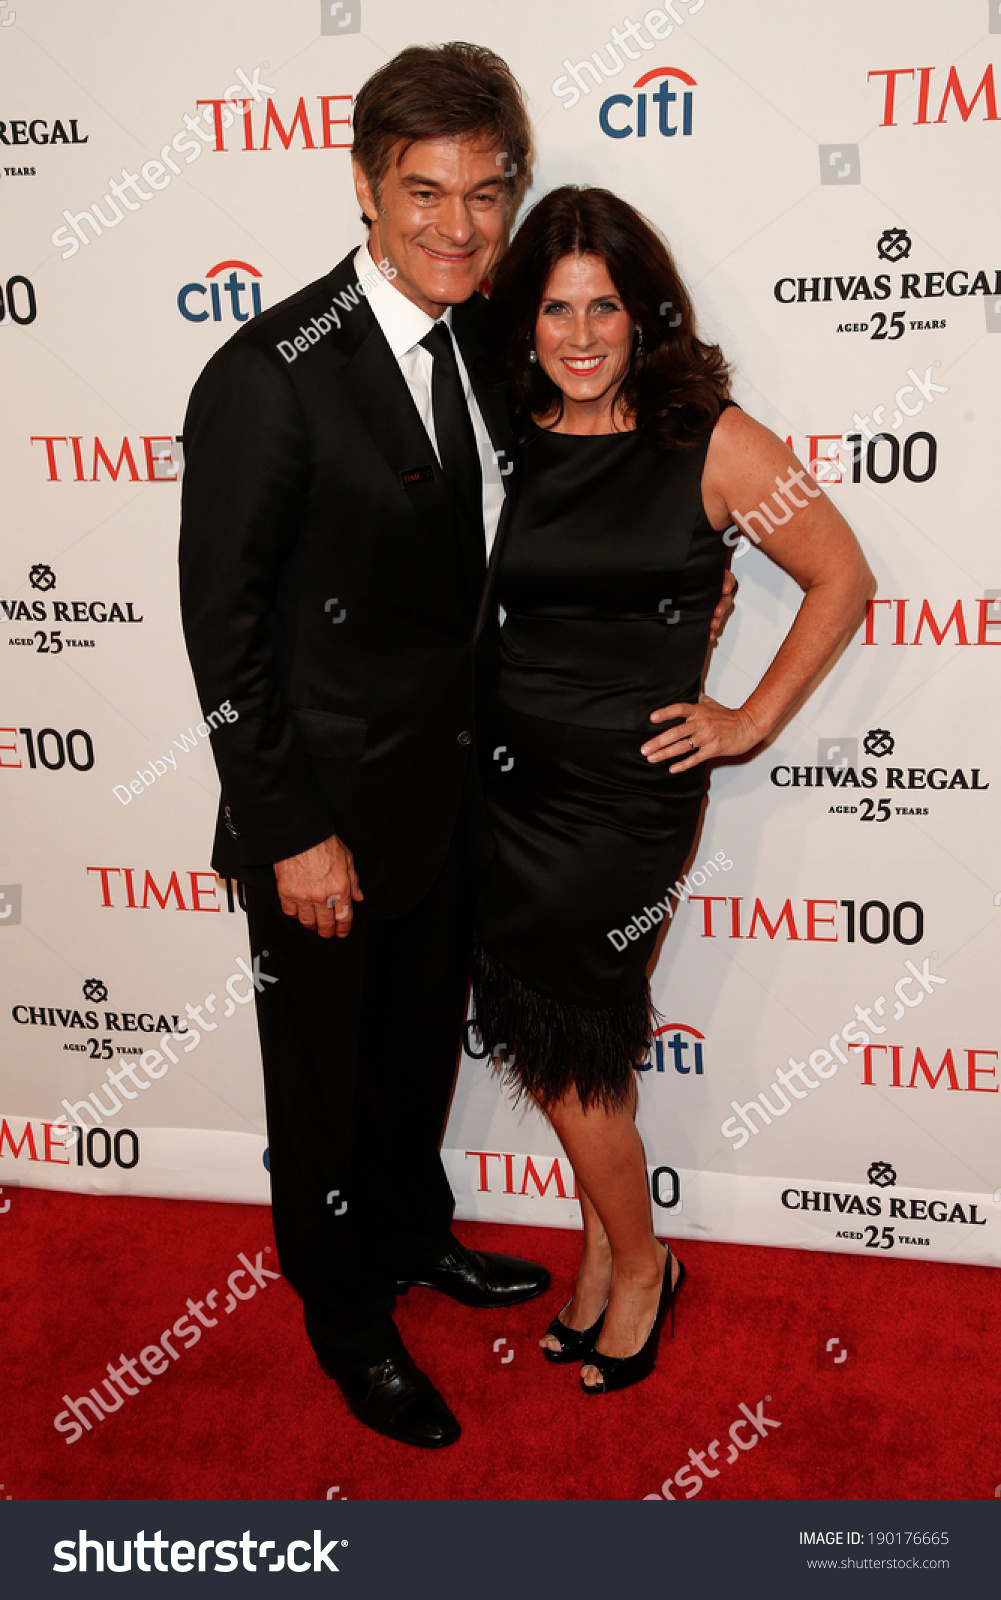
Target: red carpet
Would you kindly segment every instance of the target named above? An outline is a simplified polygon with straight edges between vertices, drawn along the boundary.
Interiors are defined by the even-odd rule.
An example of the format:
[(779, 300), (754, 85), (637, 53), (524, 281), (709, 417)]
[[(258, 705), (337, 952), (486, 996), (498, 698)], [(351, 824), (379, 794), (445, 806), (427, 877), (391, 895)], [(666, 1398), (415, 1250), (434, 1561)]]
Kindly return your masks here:
[[(19, 1217), (3, 1221), (0, 1304), (4, 1341), (2, 1495), (18, 1498), (643, 1498), (719, 1440), (705, 1467), (670, 1491), (678, 1498), (991, 1499), (1001, 1479), (998, 1314), (1001, 1276), (988, 1269), (684, 1242), (678, 1247), (690, 1273), (677, 1307), (677, 1339), (663, 1343), (657, 1374), (617, 1396), (593, 1400), (580, 1394), (576, 1369), (547, 1366), (534, 1344), (567, 1295), (578, 1236), (554, 1231), (459, 1223), (455, 1231), (468, 1243), (534, 1256), (552, 1268), (554, 1287), (543, 1300), (500, 1314), (469, 1311), (427, 1291), (410, 1291), (397, 1308), (406, 1344), (450, 1401), (465, 1430), (459, 1443), (441, 1453), (415, 1452), (363, 1430), (320, 1371), (303, 1332), (298, 1299), (281, 1278), (255, 1286), (238, 1255), (275, 1270), (269, 1211), (261, 1206), (79, 1197), (22, 1188)], [(52, 1420), (187, 1314), (179, 1335), (167, 1333), (178, 1357), (72, 1444)], [(193, 1338), (187, 1299), (217, 1323)]]

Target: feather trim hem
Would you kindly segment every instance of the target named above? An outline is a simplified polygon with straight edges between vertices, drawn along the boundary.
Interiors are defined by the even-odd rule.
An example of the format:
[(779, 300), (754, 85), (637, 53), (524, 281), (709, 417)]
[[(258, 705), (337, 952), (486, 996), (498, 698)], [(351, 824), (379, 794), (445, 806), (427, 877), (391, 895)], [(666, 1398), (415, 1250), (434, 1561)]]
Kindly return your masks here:
[(649, 1053), (658, 1019), (647, 982), (626, 1002), (616, 1006), (589, 1006), (563, 1001), (530, 988), (477, 942), (474, 950), (472, 983), (475, 1009), (475, 1027), (481, 1037), (485, 1053), (501, 1067), (505, 1081), (519, 1096), (527, 1092), (545, 1109), (575, 1088), (584, 1109), (600, 1106), (609, 1110), (621, 1109), (629, 1099), (634, 1071)]

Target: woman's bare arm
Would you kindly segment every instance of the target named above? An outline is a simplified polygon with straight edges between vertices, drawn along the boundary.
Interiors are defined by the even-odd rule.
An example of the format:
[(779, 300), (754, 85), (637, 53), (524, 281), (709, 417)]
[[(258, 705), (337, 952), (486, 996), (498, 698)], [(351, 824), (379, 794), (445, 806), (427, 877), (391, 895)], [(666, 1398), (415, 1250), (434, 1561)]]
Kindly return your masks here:
[(875, 590), (874, 578), (850, 527), (792, 452), (775, 434), (735, 407), (722, 415), (711, 438), (702, 481), (704, 503), (711, 522), (723, 534), (733, 521), (748, 530), (761, 549), (798, 583), (805, 593), (793, 624), (764, 675), (742, 706), (731, 710), (704, 696), (697, 705), (678, 703), (654, 710), (650, 721), (661, 722), (681, 717), (685, 720), (647, 742), (641, 749), (651, 762), (672, 761), (670, 771), (683, 771), (706, 760), (743, 753), (768, 736), (811, 685), (860, 618), (866, 600)]

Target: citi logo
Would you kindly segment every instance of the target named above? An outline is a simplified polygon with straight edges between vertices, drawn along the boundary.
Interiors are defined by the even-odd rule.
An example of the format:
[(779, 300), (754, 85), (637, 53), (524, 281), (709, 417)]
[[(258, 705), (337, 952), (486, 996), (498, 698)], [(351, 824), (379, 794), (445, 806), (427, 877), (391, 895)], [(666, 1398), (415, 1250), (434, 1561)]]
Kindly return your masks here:
[[(564, 102), (564, 110), (569, 110), (592, 90), (588, 78), (599, 87), (626, 68), (627, 63), (642, 59), (642, 52), (654, 50), (674, 33), (675, 28), (684, 26), (687, 19), (675, 9), (676, 3), (689, 7), (688, 16), (693, 16), (702, 9), (706, 0), (667, 0), (662, 8), (653, 8), (645, 14), (642, 25), (626, 17), (621, 26), (610, 30), (610, 41), (603, 46), (603, 54), (596, 50), (576, 64), (566, 58), (562, 64), (566, 73), (552, 84), (552, 93)], [(659, 75), (657, 71), (647, 76)]]
[[(216, 322), (223, 321), (222, 293), (229, 297), (229, 314), (240, 323), (262, 313), (260, 271), (245, 261), (233, 259), (219, 262), (206, 273), (206, 283), (192, 282), (181, 287), (177, 297), (178, 311), (188, 321), (200, 323), (210, 319), (210, 312), (203, 302), (208, 295), (211, 306), (211, 318)], [(249, 287), (251, 309), (244, 309), (245, 302), (241, 299)], [(237, 275), (241, 270), (250, 276), (249, 284)], [(191, 296), (201, 296), (195, 303), (196, 309), (192, 309), (190, 302)], [(226, 269), (232, 269), (224, 280), (216, 281)]]
[[(633, 86), (635, 90), (644, 90), (647, 84), (657, 79), (662, 80), (655, 92), (637, 94), (635, 100), (627, 94), (616, 94), (608, 97), (599, 107), (599, 124), (603, 133), (612, 138), (619, 139), (631, 136), (646, 137), (648, 128), (648, 97), (656, 108), (656, 130), (662, 137), (673, 137), (680, 131), (683, 136), (691, 136), (693, 129), (693, 88), (697, 86), (696, 80), (683, 69), (668, 67), (652, 69), (640, 77)], [(681, 126), (671, 119), (678, 114), (674, 110), (680, 94), (672, 87), (672, 78), (687, 86), (681, 93)], [(612, 123), (611, 116), (613, 109), (618, 119), (632, 112), (635, 106), (635, 123), (622, 120)], [(619, 106), (627, 109), (623, 114), (618, 111)]]
[(706, 1037), (696, 1029), (688, 1025), (668, 1023), (655, 1030), (651, 1055), (648, 1060), (638, 1065), (637, 1071), (646, 1072), (652, 1070), (662, 1074), (665, 1070), (665, 1051), (669, 1053), (674, 1070), (683, 1075), (693, 1074), (700, 1076), (704, 1074), (703, 1045)]

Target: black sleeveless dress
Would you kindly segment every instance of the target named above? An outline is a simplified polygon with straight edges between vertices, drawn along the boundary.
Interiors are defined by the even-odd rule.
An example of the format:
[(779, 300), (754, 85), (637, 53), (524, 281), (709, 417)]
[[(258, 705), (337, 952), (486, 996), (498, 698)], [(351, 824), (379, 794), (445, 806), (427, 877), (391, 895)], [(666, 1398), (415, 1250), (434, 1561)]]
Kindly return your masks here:
[(473, 983), (476, 1024), (487, 1050), (508, 1069), (509, 1080), (546, 1106), (575, 1086), (584, 1105), (620, 1105), (657, 1025), (645, 973), (665, 912), (655, 913), (680, 875), (698, 826), (706, 788), (705, 766), (672, 776), (666, 762), (650, 766), (639, 746), (665, 726), (648, 721), (653, 709), (675, 702), (695, 702), (729, 550), (703, 511), (701, 481), (709, 437), (694, 448), (661, 451), (631, 432), (590, 436), (542, 432), (525, 446), (522, 484), (497, 572), (497, 598), (505, 610), (496, 703), (483, 714), (479, 741), (487, 817), (497, 848), (480, 879)]

